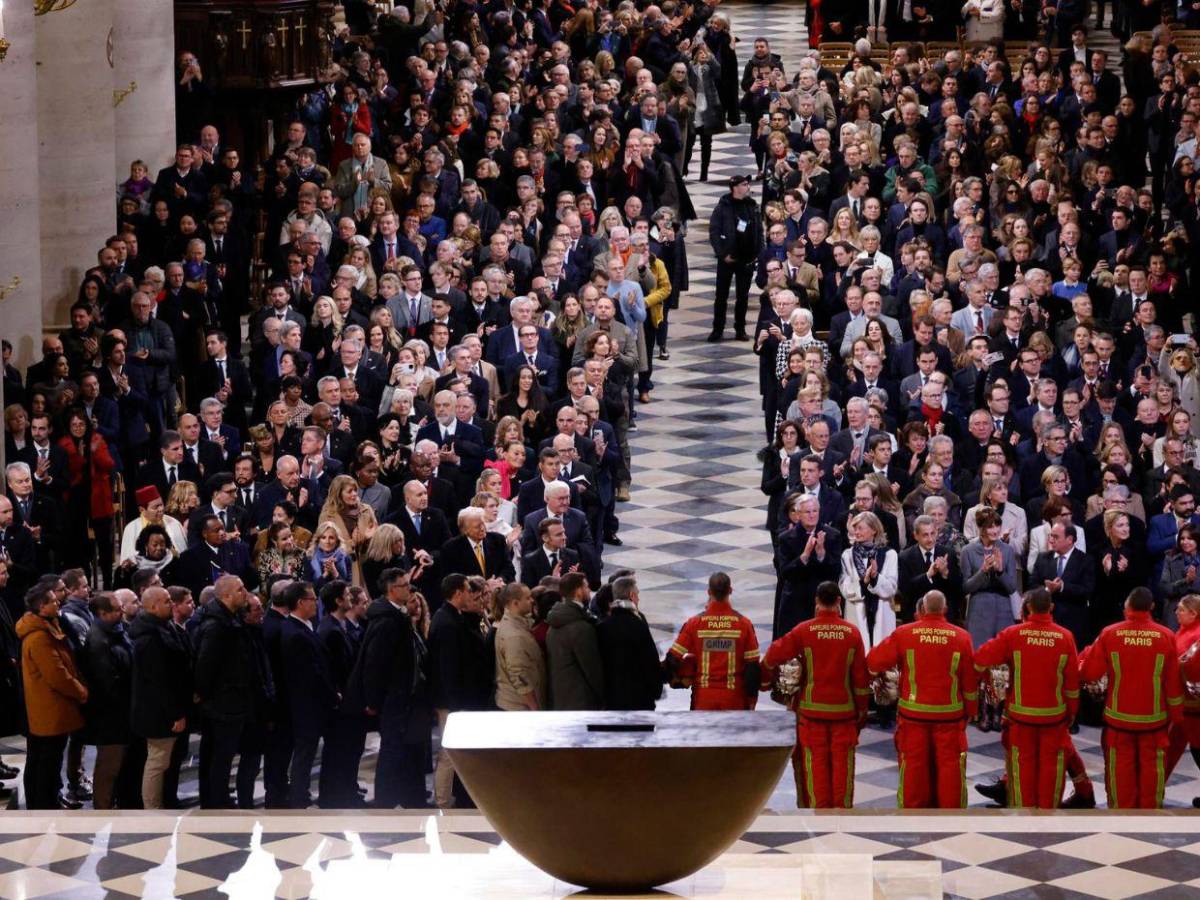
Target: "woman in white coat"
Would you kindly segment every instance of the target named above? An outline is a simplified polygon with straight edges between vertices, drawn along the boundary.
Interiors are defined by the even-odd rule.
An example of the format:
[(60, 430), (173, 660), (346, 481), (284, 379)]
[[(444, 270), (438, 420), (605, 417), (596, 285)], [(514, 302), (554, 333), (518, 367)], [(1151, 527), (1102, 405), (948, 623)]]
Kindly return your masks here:
[(1001, 39), (1003, 32), (1003, 25), (1005, 9), (1003, 0), (968, 0), (961, 9), (965, 22), (966, 40), (990, 42)]
[(867, 650), (880, 643), (896, 629), (896, 619), (893, 605), (898, 583), (898, 554), (888, 547), (886, 533), (878, 517), (869, 511), (852, 516), (847, 524), (852, 545), (841, 554), (842, 568), (839, 587), (846, 601), (846, 618), (858, 627)]

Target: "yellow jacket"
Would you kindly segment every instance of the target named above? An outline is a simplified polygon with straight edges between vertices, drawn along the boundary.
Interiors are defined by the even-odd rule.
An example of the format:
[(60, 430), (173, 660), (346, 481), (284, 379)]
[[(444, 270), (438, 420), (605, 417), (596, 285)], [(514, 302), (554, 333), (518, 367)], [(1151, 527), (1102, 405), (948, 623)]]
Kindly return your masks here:
[(663, 305), (672, 290), (672, 285), (665, 265), (658, 257), (653, 257), (651, 267), (656, 283), (655, 289), (644, 296), (644, 301), (650, 322), (656, 327), (661, 324), (663, 317)]

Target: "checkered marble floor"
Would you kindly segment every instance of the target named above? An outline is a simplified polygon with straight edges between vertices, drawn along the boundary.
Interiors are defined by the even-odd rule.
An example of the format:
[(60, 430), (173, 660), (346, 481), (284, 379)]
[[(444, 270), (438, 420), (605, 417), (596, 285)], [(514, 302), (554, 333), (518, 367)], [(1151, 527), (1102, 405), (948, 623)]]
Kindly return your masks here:
[[(245, 816), (194, 814), (181, 817), (135, 812), (112, 817), (93, 812), (60, 817), (21, 813), (0, 817), (0, 897), (126, 900), (133, 897), (259, 898), (346, 897), (546, 898), (573, 895), (577, 889), (539, 872), (502, 842), (479, 815), (280, 813)], [(962, 898), (1200, 897), (1200, 843), (1193, 818), (1177, 814), (1113, 817), (1087, 814), (1034, 817), (997, 813), (964, 815), (873, 815), (761, 816), (727, 852), (693, 876), (665, 885), (652, 896), (758, 898)]]

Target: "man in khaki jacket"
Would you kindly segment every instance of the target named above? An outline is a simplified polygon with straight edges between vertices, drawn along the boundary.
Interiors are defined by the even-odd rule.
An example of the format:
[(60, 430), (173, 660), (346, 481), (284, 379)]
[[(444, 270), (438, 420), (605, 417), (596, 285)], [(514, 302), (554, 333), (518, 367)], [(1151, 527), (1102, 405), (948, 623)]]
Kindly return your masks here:
[(495, 703), (501, 710), (512, 711), (546, 709), (546, 676), (544, 655), (531, 631), (532, 596), (528, 587), (518, 582), (504, 586), (499, 597), (504, 609), (504, 614), (496, 629), (495, 640)]

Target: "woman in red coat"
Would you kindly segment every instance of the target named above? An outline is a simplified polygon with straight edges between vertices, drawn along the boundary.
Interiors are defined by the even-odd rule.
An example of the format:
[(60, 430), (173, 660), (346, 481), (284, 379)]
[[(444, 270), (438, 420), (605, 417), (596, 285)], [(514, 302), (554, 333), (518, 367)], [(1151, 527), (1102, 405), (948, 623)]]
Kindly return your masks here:
[(60, 438), (59, 444), (67, 452), (69, 482), (66, 556), (69, 566), (89, 569), (91, 565), (93, 540), (98, 551), (98, 559), (105, 589), (110, 589), (113, 563), (113, 522), (114, 510), (112, 476), (115, 465), (104, 438), (96, 432), (82, 410), (74, 409), (67, 414), (67, 434)]
[(341, 85), (339, 100), (332, 106), (330, 118), (331, 146), (332, 144), (330, 172), (335, 178), (341, 162), (351, 157), (354, 134), (361, 133), (371, 136), (372, 128), (370, 109), (354, 83), (347, 81)]

